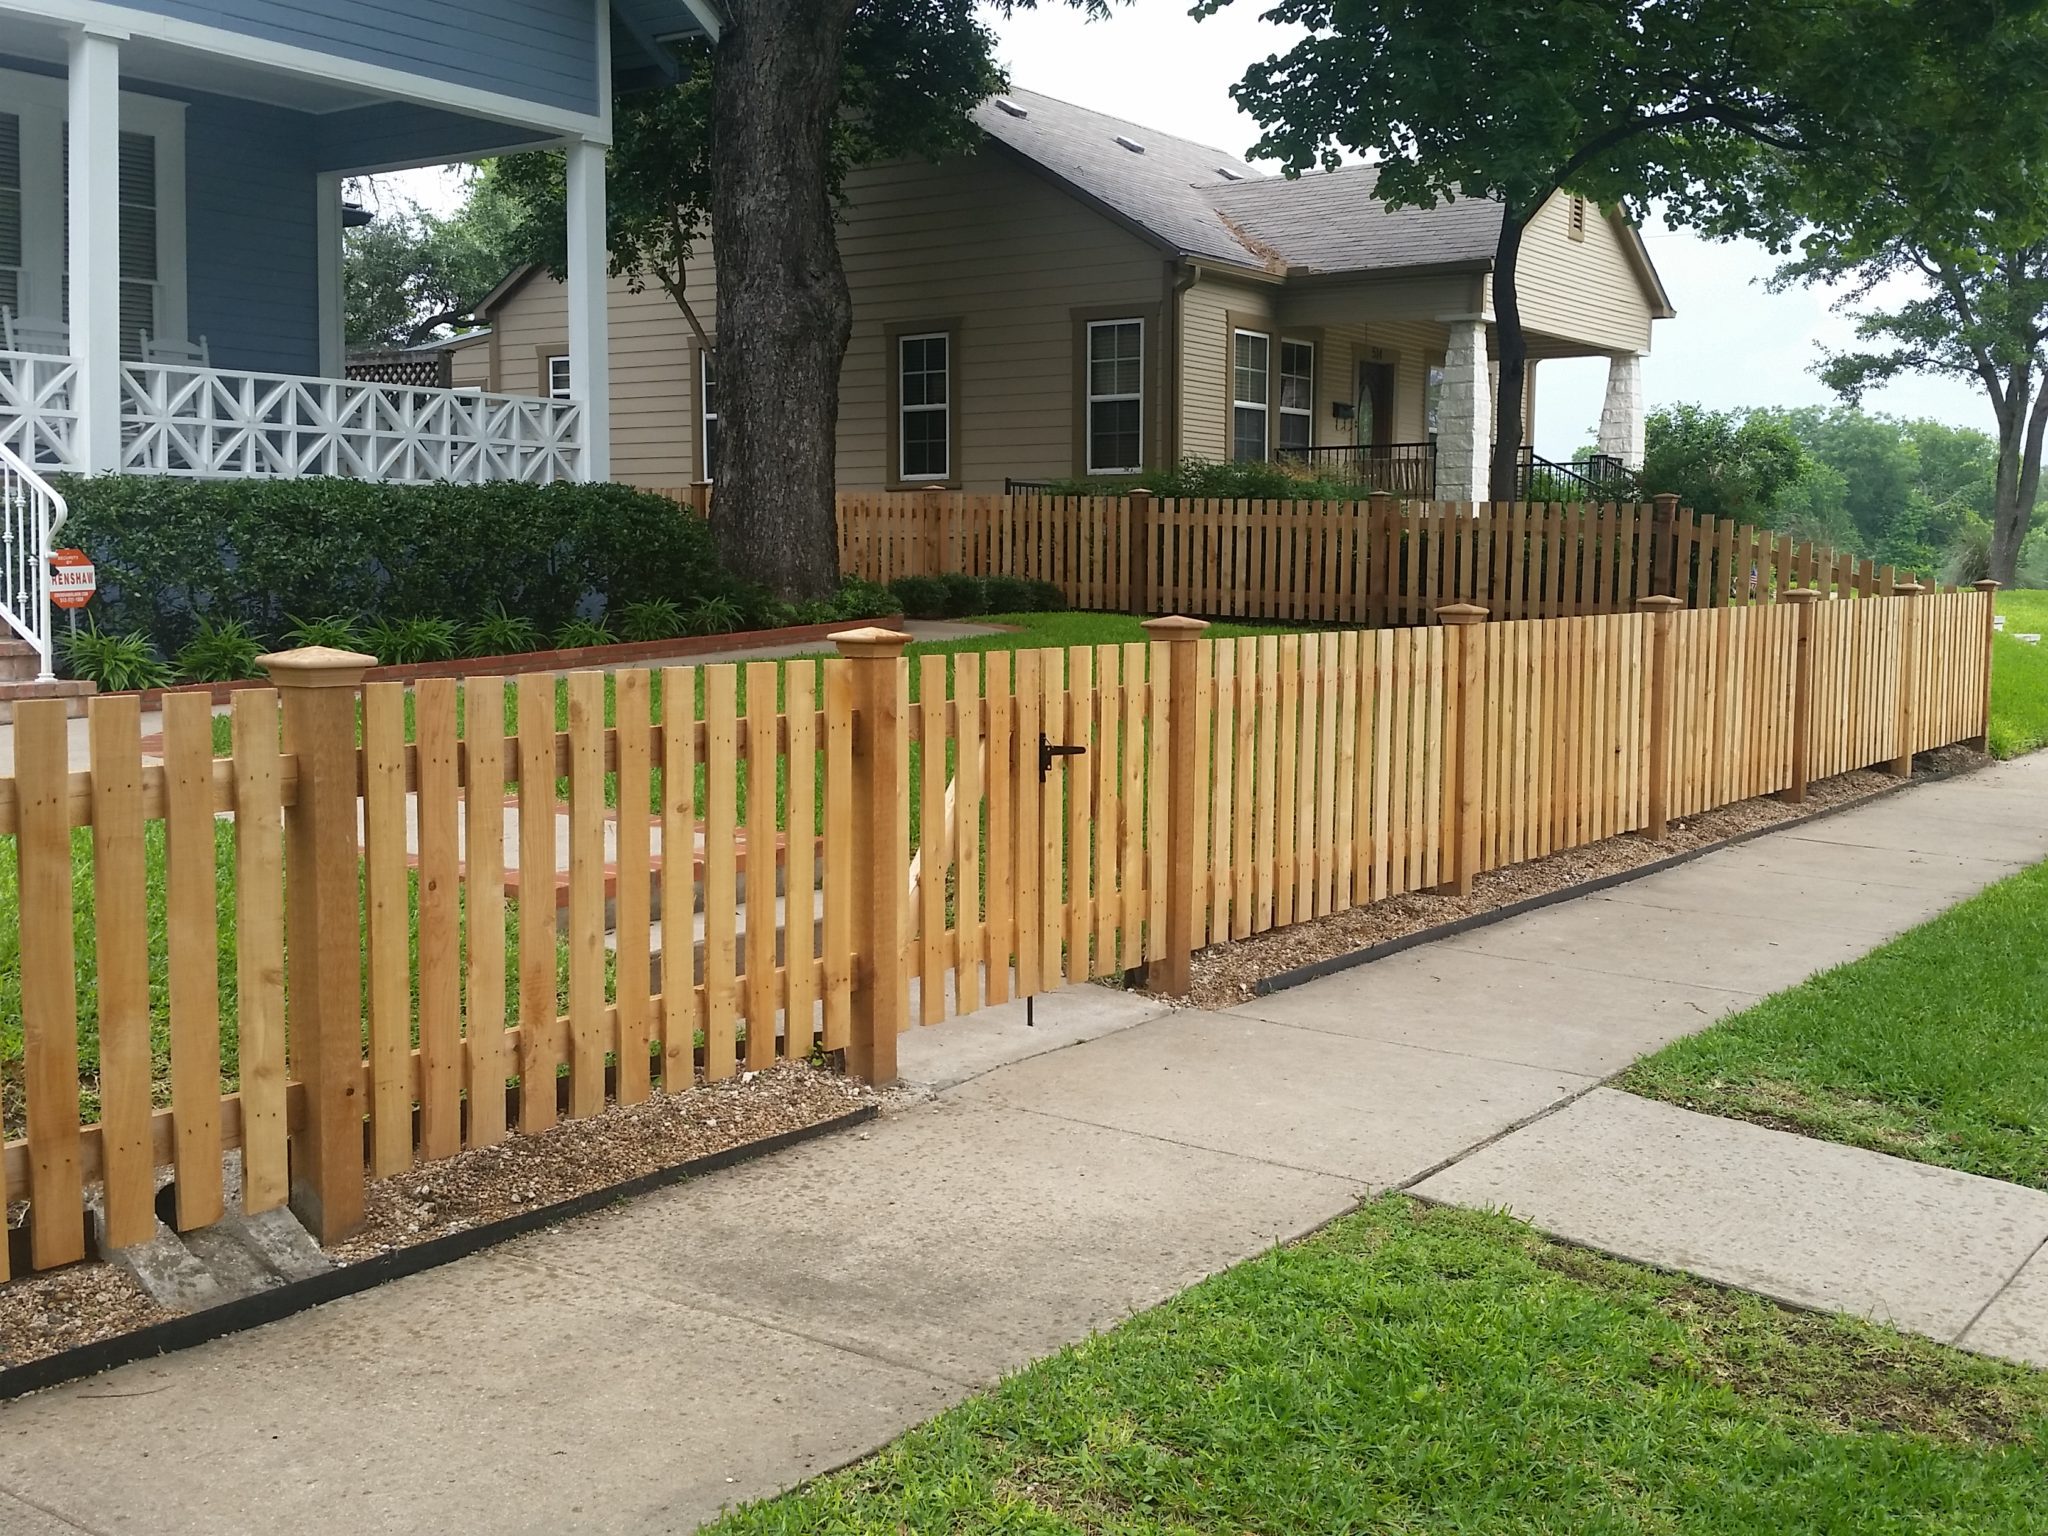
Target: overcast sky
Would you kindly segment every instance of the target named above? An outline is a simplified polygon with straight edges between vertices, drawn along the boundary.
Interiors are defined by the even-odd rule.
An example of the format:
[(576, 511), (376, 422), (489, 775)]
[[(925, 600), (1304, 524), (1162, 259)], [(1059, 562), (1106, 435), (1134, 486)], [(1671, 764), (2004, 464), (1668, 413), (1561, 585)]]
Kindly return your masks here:
[[(1256, 123), (1238, 111), (1228, 92), (1248, 62), (1289, 46), (1294, 35), (1259, 19), (1261, 0), (1238, 0), (1216, 16), (1196, 23), (1183, 0), (1135, 0), (1106, 22), (1091, 23), (1057, 0), (1046, 0), (1043, 9), (990, 19), (1000, 39), (1000, 56), (1014, 84), (1241, 154), (1259, 137)], [(1744, 243), (1714, 244), (1654, 225), (1644, 232), (1678, 316), (1658, 323), (1644, 376), (1651, 406), (1693, 400), (1716, 409), (1834, 403), (1811, 370), (1822, 344), (1840, 347), (1853, 341), (1852, 321), (1831, 311), (1827, 292), (1803, 288), (1772, 295), (1762, 288), (1775, 263), (1760, 247)], [(1599, 359), (1545, 362), (1538, 371), (1538, 451), (1559, 459), (1591, 441), (1598, 417), (1606, 367)], [(1984, 395), (1956, 381), (1921, 377), (1868, 395), (1865, 408), (1989, 429), (1992, 424)], [(432, 172), (389, 180), (430, 204), (446, 204), (448, 182)]]

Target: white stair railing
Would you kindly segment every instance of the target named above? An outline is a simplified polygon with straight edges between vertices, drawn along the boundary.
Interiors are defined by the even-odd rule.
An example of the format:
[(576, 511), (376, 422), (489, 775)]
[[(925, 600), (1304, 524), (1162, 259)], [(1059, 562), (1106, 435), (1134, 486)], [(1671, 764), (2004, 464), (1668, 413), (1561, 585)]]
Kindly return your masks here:
[(0, 618), (36, 649), (39, 659), (37, 681), (53, 680), (52, 609), (50, 598), (51, 569), (49, 559), (55, 537), (69, 515), (65, 500), (31, 466), (6, 445), (0, 443)]

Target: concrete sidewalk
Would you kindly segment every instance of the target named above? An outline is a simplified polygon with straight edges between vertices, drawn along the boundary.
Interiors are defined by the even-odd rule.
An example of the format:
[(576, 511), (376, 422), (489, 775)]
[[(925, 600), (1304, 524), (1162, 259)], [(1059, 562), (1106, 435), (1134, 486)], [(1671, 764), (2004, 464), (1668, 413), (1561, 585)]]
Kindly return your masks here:
[[(1638, 882), (1212, 1015), (1089, 987), (1041, 1000), (1032, 1030), (1016, 1004), (907, 1036), (903, 1070), (928, 1092), (870, 1127), (668, 1191), (267, 1328), (0, 1408), (0, 1532), (687, 1531), (728, 1503), (772, 1492), (864, 1452), (1006, 1372), (1390, 1188), (1415, 1185), (1469, 1157), (1483, 1170), (1522, 1125), (1570, 1127), (1571, 1105), (1604, 1103), (1599, 1081), (1638, 1054), (1878, 942), (2048, 853), (2048, 756), (1905, 794)], [(1900, 1214), (1900, 1224), (1865, 1240), (1904, 1255), (1946, 1255)], [(2015, 1333), (2047, 1275), (2009, 1284)]]

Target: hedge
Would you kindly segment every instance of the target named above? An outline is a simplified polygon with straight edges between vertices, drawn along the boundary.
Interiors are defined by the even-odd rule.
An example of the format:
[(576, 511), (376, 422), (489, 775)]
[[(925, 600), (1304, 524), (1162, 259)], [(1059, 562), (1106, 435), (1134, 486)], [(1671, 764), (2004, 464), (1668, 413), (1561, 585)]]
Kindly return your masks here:
[(347, 479), (213, 480), (113, 476), (59, 480), (72, 512), (59, 542), (84, 549), (97, 567), (100, 591), (91, 611), (102, 630), (144, 632), (165, 656), (174, 655), (206, 617), (238, 619), (260, 635), (276, 638), (297, 618), (362, 614), (390, 620), (429, 616), (465, 622), (499, 611), (527, 618), (549, 635), (574, 614), (664, 598), (685, 607), (714, 595), (754, 604), (718, 565), (709, 528), (700, 516), (662, 497), (615, 484), (393, 486)]

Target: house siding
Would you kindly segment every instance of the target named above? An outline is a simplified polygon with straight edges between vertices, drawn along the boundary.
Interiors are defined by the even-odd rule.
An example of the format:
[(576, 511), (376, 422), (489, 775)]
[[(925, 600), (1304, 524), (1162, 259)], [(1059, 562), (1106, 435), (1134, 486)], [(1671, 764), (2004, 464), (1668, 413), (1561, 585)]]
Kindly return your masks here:
[(1180, 423), (1180, 453), (1218, 461), (1230, 458), (1230, 367), (1232, 316), (1240, 323), (1254, 322), (1277, 337), (1276, 290), (1270, 286), (1231, 280), (1204, 274), (1182, 295)]
[(590, 0), (350, 0), (342, 5), (329, 0), (128, 0), (128, 9), (471, 88), (493, 92), (553, 108), (593, 114), (599, 111), (597, 8)]
[(1583, 240), (1571, 240), (1568, 231), (1570, 198), (1559, 194), (1546, 202), (1525, 231), (1518, 267), (1518, 294), (1524, 329), (1612, 351), (1646, 351), (1651, 347), (1651, 305), (1619, 234), (1597, 208), (1588, 207)]
[(319, 310), (317, 206), (312, 154), (315, 119), (301, 113), (213, 96), (191, 95), (186, 114), (187, 256), (188, 329), (194, 337), (205, 336), (215, 367), (273, 373), (317, 374), (319, 361)]

